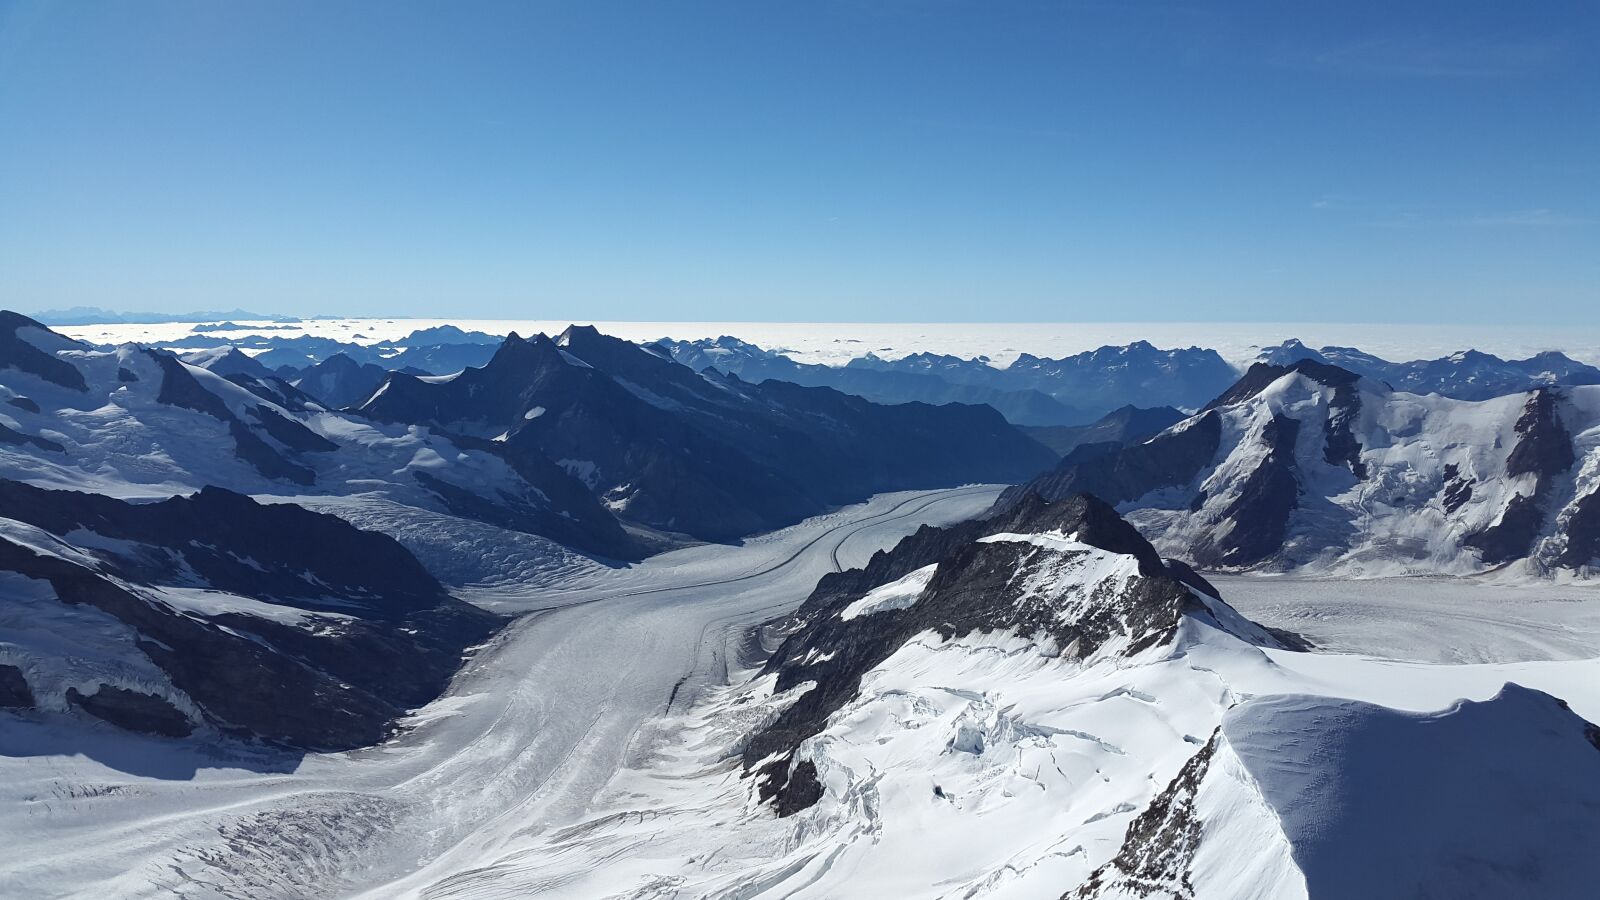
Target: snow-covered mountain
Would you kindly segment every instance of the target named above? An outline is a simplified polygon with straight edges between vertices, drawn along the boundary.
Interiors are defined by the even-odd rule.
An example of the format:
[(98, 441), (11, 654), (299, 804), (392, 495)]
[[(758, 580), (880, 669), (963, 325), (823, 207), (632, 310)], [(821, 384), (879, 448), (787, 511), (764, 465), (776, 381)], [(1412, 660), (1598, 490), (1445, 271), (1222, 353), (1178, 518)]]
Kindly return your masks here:
[(266, 505), (218, 487), (158, 502), (133, 503), (98, 494), (47, 490), (0, 478), (0, 706), (44, 717), (88, 715), (128, 730), (174, 737), (200, 732), (252, 737), (295, 749), (342, 749), (376, 743), (389, 733), (398, 716), (437, 697), (460, 664), (463, 652), (495, 631), (499, 619), (449, 596), (436, 580), (395, 540), (292, 504)]
[(1295, 338), (1278, 346), (1264, 349), (1257, 361), (1276, 366), (1287, 366), (1305, 360), (1334, 365), (1363, 376), (1385, 382), (1395, 389), (1420, 394), (1435, 393), (1458, 399), (1479, 400), (1528, 391), (1541, 386), (1600, 384), (1600, 369), (1572, 359), (1561, 352), (1547, 351), (1522, 360), (1506, 360), (1494, 355), (1470, 349), (1437, 359), (1395, 363), (1350, 347), (1327, 346), (1315, 351)]
[(1088, 490), (1115, 504), (1165, 552), (1183, 555), (1204, 567), (1316, 570), (1351, 574), (1472, 573), (1514, 564), (1519, 571), (1590, 570), (1600, 553), (1600, 387), (1544, 388), (1475, 402), (1406, 393), (1331, 365), (1303, 360), (1287, 368), (1259, 364), (1202, 412), (1134, 446), (1087, 445), (1075, 449), (1055, 470), (1007, 493), (1002, 505), (1034, 491), (1051, 498)]
[(589, 327), (572, 327), (557, 338), (509, 336), (485, 367), (433, 379), (393, 372), (358, 412), (376, 421), (422, 425), (496, 444), (512, 459), (550, 458), (588, 485), (618, 516), (647, 528), (721, 541), (777, 527), (880, 491), (1021, 479), (1049, 465), (1051, 453), (985, 406), (880, 405), (826, 388), (809, 388), (774, 380), (756, 384), (714, 372), (698, 373), (657, 351), (604, 335)]
[(457, 515), (548, 537), (592, 553), (636, 558), (642, 551), (581, 482), (547, 459), (510, 456), (494, 441), (447, 437), (424, 428), (382, 424), (330, 410), (280, 380), (237, 374), (225, 378), (166, 353), (132, 345), (98, 351), (61, 337), (26, 318), (5, 312), (0, 319), (0, 477), (51, 487), (93, 491), (121, 497), (170, 496), (216, 485), (251, 494), (368, 496)]

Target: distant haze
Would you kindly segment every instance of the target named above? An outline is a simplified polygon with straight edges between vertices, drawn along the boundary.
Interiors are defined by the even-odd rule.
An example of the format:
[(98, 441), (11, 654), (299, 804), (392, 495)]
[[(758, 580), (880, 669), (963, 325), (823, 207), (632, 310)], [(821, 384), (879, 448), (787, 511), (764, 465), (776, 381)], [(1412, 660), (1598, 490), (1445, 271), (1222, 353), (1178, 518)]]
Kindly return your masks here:
[[(1123, 345), (1144, 339), (1161, 348), (1196, 346), (1212, 348), (1234, 365), (1247, 366), (1259, 349), (1296, 337), (1315, 347), (1326, 345), (1352, 346), (1393, 360), (1435, 358), (1471, 348), (1510, 358), (1524, 358), (1545, 350), (1558, 350), (1587, 363), (1600, 365), (1600, 327), (1523, 326), (1519, 327), (1389, 325), (1385, 324), (1118, 322), (1022, 324), (917, 323), (631, 322), (576, 322), (595, 325), (603, 332), (642, 343), (667, 337), (689, 340), (731, 335), (770, 349), (781, 349), (797, 361), (839, 365), (870, 352), (896, 358), (916, 351), (989, 358), (998, 365), (1008, 364), (1023, 352), (1058, 358), (1107, 345)], [(509, 332), (558, 334), (574, 320), (380, 319), (336, 319), (277, 326), (265, 333), (285, 337), (310, 334), (363, 344), (402, 338), (419, 329), (449, 324), (468, 330), (501, 335)], [(56, 331), (98, 344), (136, 341), (157, 344), (192, 334), (192, 324), (157, 324), (61, 326)], [(244, 326), (239, 335), (253, 333), (248, 322)], [(207, 332), (226, 339), (230, 332)]]

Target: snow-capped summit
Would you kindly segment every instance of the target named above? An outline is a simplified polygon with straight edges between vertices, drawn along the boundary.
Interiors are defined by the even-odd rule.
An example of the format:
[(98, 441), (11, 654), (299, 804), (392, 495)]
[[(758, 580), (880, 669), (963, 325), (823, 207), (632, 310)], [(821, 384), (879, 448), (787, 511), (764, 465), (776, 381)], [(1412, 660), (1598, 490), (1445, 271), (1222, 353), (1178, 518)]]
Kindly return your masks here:
[(1600, 454), (1600, 386), (1546, 388), (1474, 402), (1400, 392), (1384, 383), (1316, 359), (1301, 359), (1283, 367), (1260, 362), (1200, 413), (1132, 446), (1089, 445), (1077, 448), (1052, 471), (1002, 497), (1003, 505), (1031, 490), (1053, 497), (1086, 490), (1112, 502), (1166, 552), (1184, 555), (1204, 567), (1333, 570), (1350, 574), (1469, 573), (1514, 563), (1533, 573), (1590, 567), (1600, 555)]
[(269, 378), (274, 374), (264, 366), (232, 345), (205, 349), (182, 354), (180, 358), (186, 363), (206, 369), (224, 377), (243, 375), (255, 378)]

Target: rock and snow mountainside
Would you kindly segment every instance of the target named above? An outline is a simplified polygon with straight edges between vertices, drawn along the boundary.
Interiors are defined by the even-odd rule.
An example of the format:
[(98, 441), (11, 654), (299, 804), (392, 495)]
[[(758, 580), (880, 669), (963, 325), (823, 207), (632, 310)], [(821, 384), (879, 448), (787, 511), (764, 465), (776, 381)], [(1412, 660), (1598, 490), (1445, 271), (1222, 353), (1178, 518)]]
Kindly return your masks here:
[(1002, 507), (1033, 491), (1051, 498), (1087, 490), (1115, 504), (1161, 548), (1208, 568), (1328, 571), (1350, 574), (1474, 573), (1514, 564), (1518, 572), (1590, 571), (1600, 556), (1600, 386), (1546, 388), (1474, 402), (1405, 393), (1334, 366), (1304, 359), (1287, 368), (1258, 364), (1205, 410), (1136, 445), (1080, 445), (1052, 471), (1002, 496)]
[(588, 552), (635, 559), (642, 551), (580, 481), (546, 459), (514, 458), (494, 441), (452, 439), (423, 428), (385, 425), (330, 410), (286, 382), (241, 371), (225, 377), (162, 352), (129, 345), (101, 352), (64, 338), (21, 316), (0, 312), (0, 477), (51, 487), (88, 490), (123, 497), (172, 496), (215, 484), (251, 494), (363, 495), (445, 512), (554, 539)]
[(651, 896), (843, 898), (1169, 898), (1175, 900), (1414, 897), (1589, 897), (1600, 867), (1588, 844), (1600, 822), (1600, 737), (1596, 660), (1442, 667), (1306, 651), (1292, 636), (1268, 632), (1240, 616), (1182, 564), (1168, 561), (1101, 500), (1080, 496), (1051, 502), (1032, 496), (987, 519), (919, 531), (859, 569), (825, 577), (794, 618), (765, 629), (780, 644), (762, 669), (672, 720), (675, 736), (653, 746), (579, 820), (473, 861), (470, 872), (434, 883), (427, 896)]
[(1475, 350), (1466, 350), (1444, 358), (1395, 363), (1350, 347), (1327, 346), (1315, 351), (1294, 338), (1278, 346), (1263, 350), (1258, 357), (1259, 362), (1285, 367), (1304, 360), (1337, 366), (1360, 375), (1382, 381), (1398, 390), (1420, 394), (1435, 393), (1456, 399), (1483, 400), (1508, 394), (1520, 393), (1546, 386), (1600, 385), (1600, 369), (1577, 361), (1559, 352), (1543, 352), (1523, 360), (1508, 360)]
[[(1132, 654), (1172, 640), (1182, 619), (1195, 615), (1250, 642), (1279, 647), (1277, 639), (1240, 617), (1218, 599), (1212, 587), (1181, 563), (1166, 560), (1106, 503), (1088, 494), (1049, 503), (1032, 494), (998, 516), (941, 529), (923, 528), (891, 551), (876, 554), (865, 568), (824, 578), (796, 615), (795, 630), (765, 665), (777, 692), (796, 690), (799, 698), (751, 740), (742, 753), (746, 766), (759, 771), (761, 796), (774, 798), (780, 814), (791, 814), (819, 800), (823, 793), (816, 762), (797, 755), (802, 743), (823, 731), (837, 712), (861, 693), (862, 677), (913, 641), (958, 642), (978, 635), (1013, 632), (1051, 647), (1047, 654), (1075, 663), (1105, 655)], [(981, 749), (984, 741), (981, 725), (972, 735), (955, 739)]]
[(1246, 701), (1229, 710), (1204, 747), (1130, 826), (1118, 854), (1063, 900), (1120, 900), (1259, 897), (1346, 900), (1391, 897), (1508, 898), (1574, 898), (1592, 895), (1600, 873), (1591, 842), (1600, 817), (1600, 731), (1551, 695), (1509, 684), (1493, 698), (1428, 713), (1400, 711), (1366, 702), (1289, 694)]
[(833, 390), (769, 381), (755, 386), (732, 376), (695, 372), (659, 352), (575, 326), (557, 338), (509, 336), (485, 367), (433, 379), (393, 373), (358, 411), (373, 420), (429, 426), (457, 437), (494, 443), (512, 460), (551, 459), (588, 485), (620, 518), (637, 525), (707, 540), (725, 540), (784, 525), (876, 492), (977, 482), (1005, 482), (1023, 478), (1050, 464), (1050, 452), (1009, 425), (996, 411), (982, 406), (907, 404), (882, 406)]
[(495, 631), (498, 618), (452, 598), (396, 541), (292, 504), (265, 505), (218, 487), (158, 502), (133, 503), (97, 494), (47, 490), (0, 479), (0, 686), (0, 705), (42, 716), (84, 713), (127, 729), (180, 738), (200, 729), (255, 738), (296, 749), (345, 749), (381, 741), (400, 715), (437, 697), (461, 663), (463, 652)]

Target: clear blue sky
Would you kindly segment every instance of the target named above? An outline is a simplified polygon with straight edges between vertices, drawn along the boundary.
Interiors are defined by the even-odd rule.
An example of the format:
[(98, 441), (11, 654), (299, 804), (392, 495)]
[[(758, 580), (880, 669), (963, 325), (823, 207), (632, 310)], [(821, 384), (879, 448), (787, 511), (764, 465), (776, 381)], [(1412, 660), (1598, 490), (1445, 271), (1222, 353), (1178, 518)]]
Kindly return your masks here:
[(1600, 4), (1589, 2), (1086, 3), (870, 2), (213, 2), (0, 2), (0, 305), (28, 310), (81, 304), (166, 311), (240, 306), (274, 312), (694, 320), (1203, 320), (1600, 322)]

